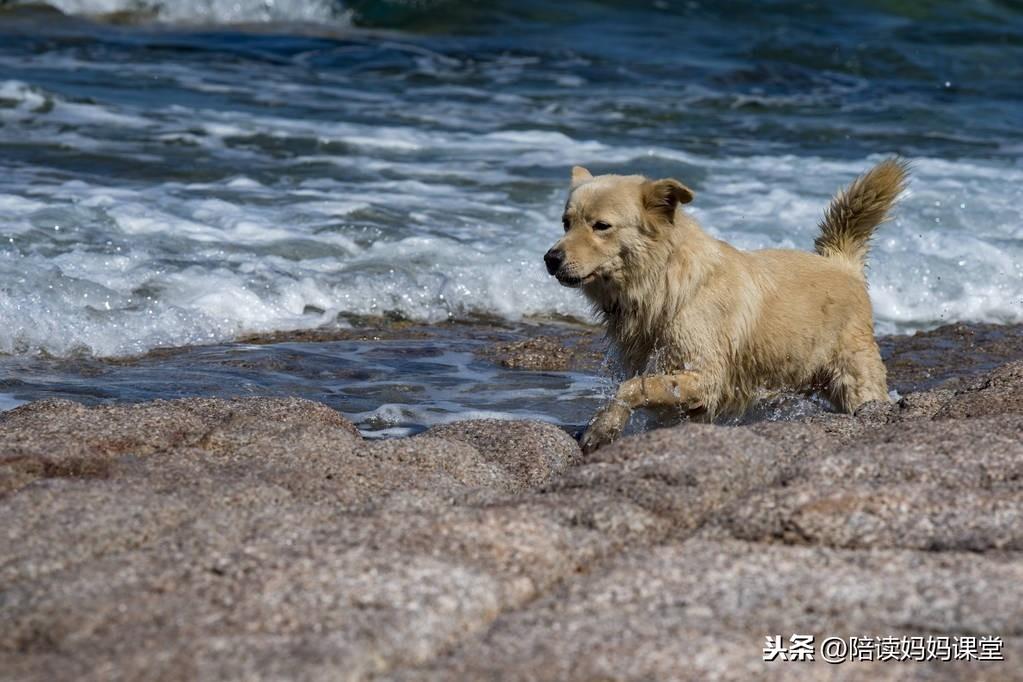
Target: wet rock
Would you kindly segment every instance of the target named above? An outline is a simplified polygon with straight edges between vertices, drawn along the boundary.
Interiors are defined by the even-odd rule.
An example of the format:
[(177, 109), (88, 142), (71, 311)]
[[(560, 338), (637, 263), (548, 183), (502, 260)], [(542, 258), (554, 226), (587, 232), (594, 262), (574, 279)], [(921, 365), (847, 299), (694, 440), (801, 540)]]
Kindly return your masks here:
[(934, 419), (955, 418), (959, 419), (1004, 414), (1023, 414), (1023, 362), (1015, 362), (1003, 366), (976, 380), (965, 390), (957, 391), (953, 398), (935, 414)]
[(498, 357), (501, 365), (510, 368), (549, 371), (567, 370), (570, 365), (573, 354), (560, 337), (537, 337), (531, 339), (498, 345), (487, 350), (487, 354)]
[(595, 370), (601, 363), (605, 355), (600, 335), (594, 329), (566, 330), (551, 328), (546, 334), (531, 336), (525, 339), (488, 345), (479, 351), (483, 356), (495, 360), (501, 365), (508, 368), (541, 371)]
[(879, 342), (888, 372), (889, 387), (904, 393), (941, 388), (954, 388), (1007, 362), (1019, 359), (1023, 354), (1023, 325), (972, 324), (956, 323), (908, 335), (896, 335), (879, 338)]

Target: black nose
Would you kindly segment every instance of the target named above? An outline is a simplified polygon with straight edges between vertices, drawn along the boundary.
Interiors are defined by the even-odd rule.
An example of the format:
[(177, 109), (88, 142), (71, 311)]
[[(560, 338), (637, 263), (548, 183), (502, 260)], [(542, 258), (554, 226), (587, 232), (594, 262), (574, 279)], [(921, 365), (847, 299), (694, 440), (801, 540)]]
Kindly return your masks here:
[(564, 252), (561, 250), (552, 248), (545, 254), (544, 259), (549, 275), (554, 275), (560, 268), (564, 260)]

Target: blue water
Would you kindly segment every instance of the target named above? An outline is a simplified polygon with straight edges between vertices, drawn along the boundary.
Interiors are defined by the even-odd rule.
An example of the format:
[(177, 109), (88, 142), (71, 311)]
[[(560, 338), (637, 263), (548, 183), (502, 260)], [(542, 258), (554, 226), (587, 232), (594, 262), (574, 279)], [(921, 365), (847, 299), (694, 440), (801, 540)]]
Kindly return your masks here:
[(433, 425), (471, 418), (541, 419), (579, 431), (607, 396), (611, 383), (592, 368), (553, 372), (505, 368), (488, 352), (495, 344), (518, 341), (533, 334), (528, 328), (496, 328), (488, 325), (458, 326), (357, 334), (350, 338), (334, 338), (314, 342), (284, 339), (274, 343), (240, 343), (216, 344), (116, 360), (87, 357), (64, 358), (13, 356), (0, 361), (7, 378), (0, 378), (0, 411), (18, 406), (29, 399), (66, 398), (89, 404), (197, 397), (301, 396), (339, 409), (369, 437), (405, 436)]
[[(1023, 315), (1023, 7), (1011, 2), (937, 3), (897, 2), (350, 2), (279, 0), (51, 0), (48, 7), (0, 1), (0, 352), (14, 389), (0, 406), (47, 393), (27, 381), (33, 361), (137, 355), (158, 347), (227, 344), (247, 333), (348, 325), (366, 315), (431, 322), (482, 317), (507, 321), (589, 316), (577, 293), (558, 287), (545, 274), (540, 256), (555, 239), (570, 166), (680, 178), (698, 193), (692, 211), (709, 231), (743, 248), (811, 246), (817, 218), (832, 192), (878, 159), (896, 152), (914, 161), (914, 182), (876, 244), (869, 276), (879, 331), (905, 332), (953, 321), (1019, 322)], [(451, 413), (476, 409), (471, 396), (450, 400), (431, 389), (409, 398), (408, 413), (393, 424), (425, 424), (430, 401), (446, 401)], [(138, 397), (96, 378), (80, 384), (87, 400)], [(555, 414), (549, 401), (531, 406), (502, 404), (495, 412)], [(147, 397), (174, 393), (167, 382), (149, 377)], [(339, 400), (339, 407), (363, 416), (375, 406)]]

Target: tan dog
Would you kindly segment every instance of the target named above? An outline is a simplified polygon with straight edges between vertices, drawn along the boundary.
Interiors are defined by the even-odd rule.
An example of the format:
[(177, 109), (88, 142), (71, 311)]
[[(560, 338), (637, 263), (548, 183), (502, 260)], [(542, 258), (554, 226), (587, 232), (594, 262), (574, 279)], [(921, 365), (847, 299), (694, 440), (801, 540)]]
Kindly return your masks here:
[(607, 335), (631, 378), (621, 384), (614, 399), (597, 413), (583, 436), (582, 447), (588, 452), (617, 437), (636, 407), (670, 409), (703, 420), (743, 413), (762, 390), (781, 389), (820, 391), (838, 409), (850, 413), (869, 400), (887, 401), (886, 372), (874, 338), (872, 313), (864, 272), (870, 237), (906, 184), (907, 164), (893, 159), (880, 163), (835, 197), (822, 220), (815, 254), (792, 250), (741, 251), (706, 234), (679, 206), (693, 201), (693, 192), (675, 179), (649, 180), (641, 176), (591, 175), (585, 168), (575, 167), (563, 219), (566, 235), (544, 255), (548, 270), (564, 286), (580, 287), (606, 325)]

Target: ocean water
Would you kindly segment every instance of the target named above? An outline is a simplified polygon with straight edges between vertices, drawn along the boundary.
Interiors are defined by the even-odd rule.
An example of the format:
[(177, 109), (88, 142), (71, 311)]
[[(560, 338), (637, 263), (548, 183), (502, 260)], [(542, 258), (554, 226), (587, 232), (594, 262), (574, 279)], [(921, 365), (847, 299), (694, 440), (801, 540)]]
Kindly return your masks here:
[[(92, 404), (114, 401), (138, 401), (192, 397), (297, 396), (322, 402), (343, 412), (368, 437), (408, 436), (430, 426), (465, 419), (540, 419), (579, 431), (609, 393), (611, 384), (606, 374), (593, 371), (535, 371), (505, 368), (486, 353), (496, 343), (515, 342), (529, 337), (535, 330), (489, 325), (445, 325), (438, 327), (421, 326), (410, 330), (358, 333), (314, 342), (291, 340), (268, 343), (239, 342), (201, 346), (128, 358), (10, 356), (0, 363), (8, 378), (0, 380), (0, 411), (16, 407), (33, 398), (64, 398)], [(646, 422), (640, 418), (634, 428), (641, 428)]]
[[(811, 246), (818, 217), (833, 192), (878, 160), (896, 152), (913, 161), (914, 179), (893, 220), (881, 229), (871, 260), (870, 283), (880, 333), (900, 333), (956, 321), (1015, 322), (1023, 317), (1023, 8), (1014, 2), (918, 3), (890, 0), (847, 2), (477, 2), (286, 0), (52, 0), (44, 4), (0, 0), (0, 355), (0, 408), (50, 393), (32, 383), (42, 374), (66, 387), (57, 393), (95, 401), (210, 392), (200, 384), (174, 383), (171, 362), (153, 364), (144, 396), (83, 378), (68, 364), (143, 354), (155, 348), (229, 344), (244, 334), (349, 325), (369, 317), (417, 321), (589, 319), (577, 292), (558, 287), (545, 273), (540, 256), (557, 237), (570, 166), (680, 178), (697, 192), (692, 211), (711, 232), (743, 248)], [(494, 414), (557, 415), (557, 392), (529, 406), (480, 407), (470, 395), (455, 399), (432, 388), (410, 398), (408, 413), (379, 426), (435, 423), (427, 406), (443, 398), (451, 415), (496, 407)], [(338, 405), (370, 425), (372, 405), (341, 400)], [(503, 375), (477, 381), (522, 392), (528, 389)], [(284, 381), (256, 389), (285, 393)], [(362, 384), (341, 382), (338, 395)]]

